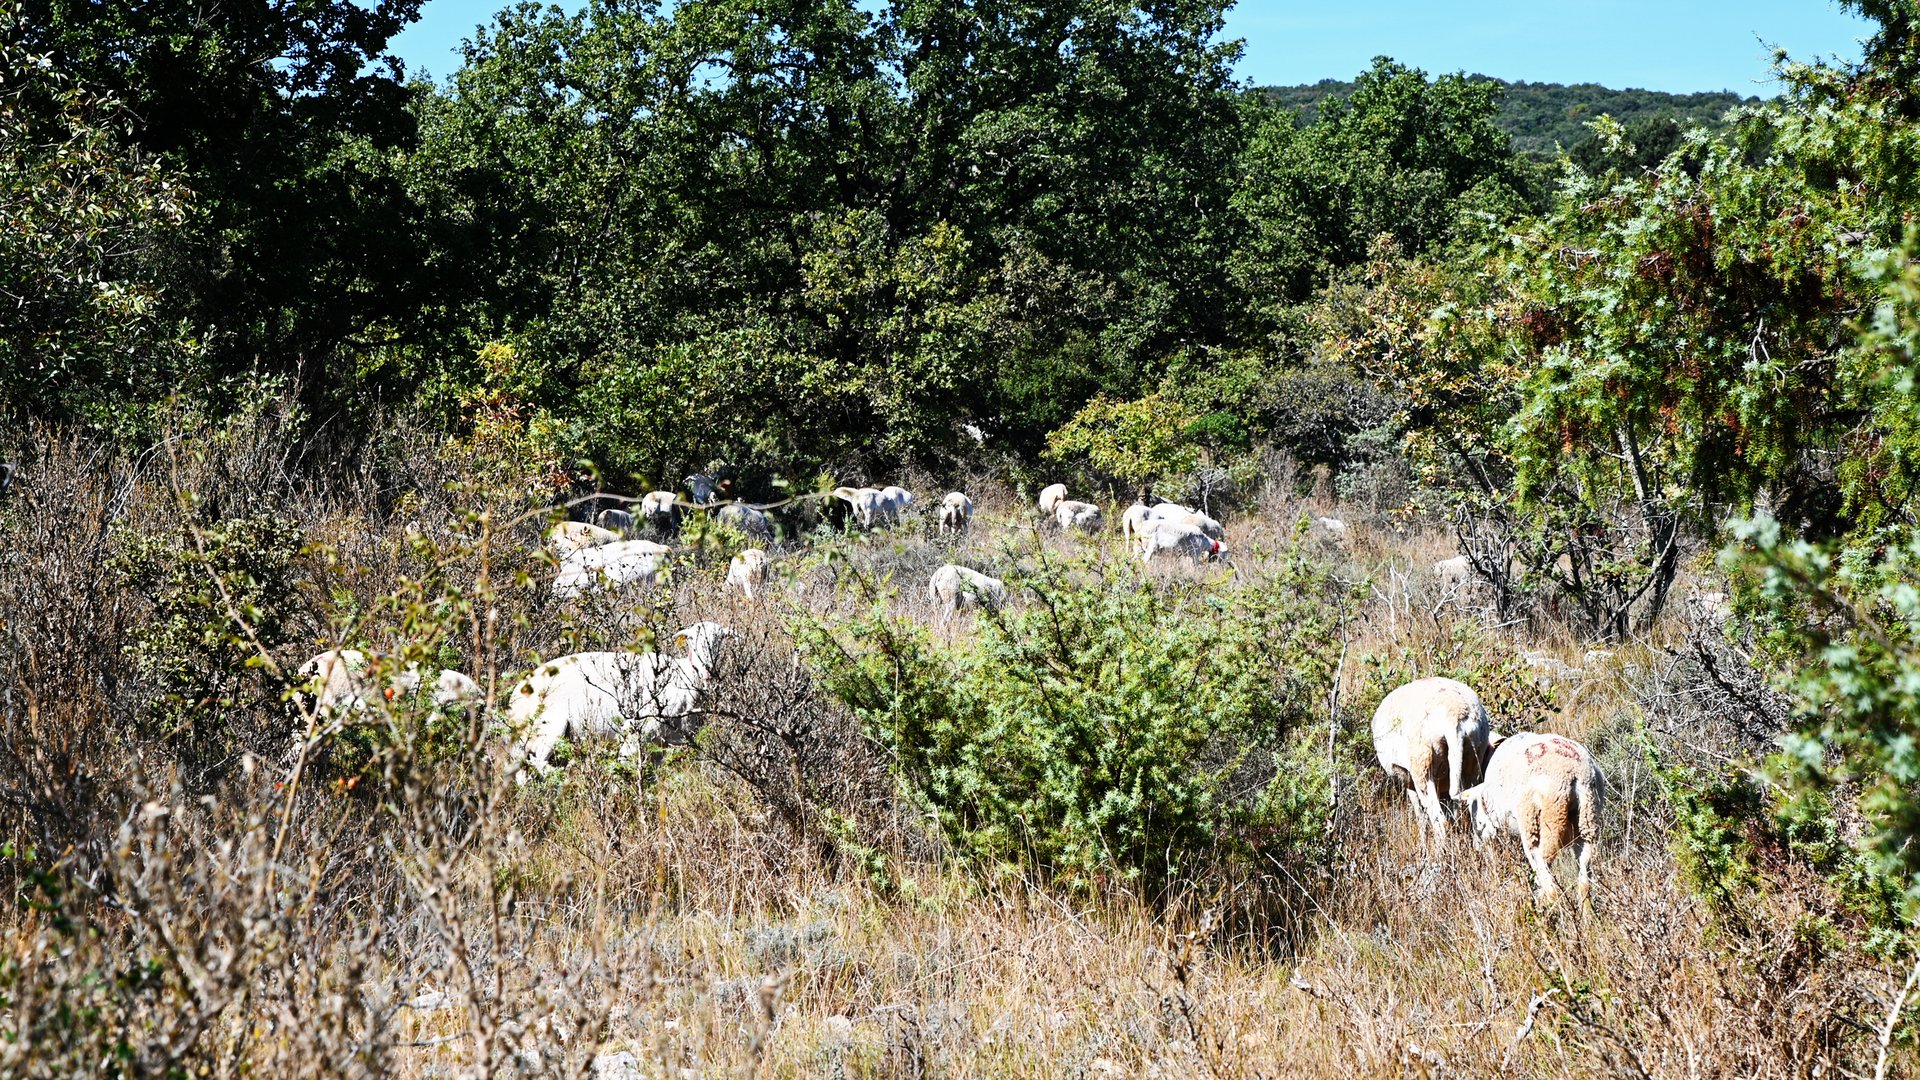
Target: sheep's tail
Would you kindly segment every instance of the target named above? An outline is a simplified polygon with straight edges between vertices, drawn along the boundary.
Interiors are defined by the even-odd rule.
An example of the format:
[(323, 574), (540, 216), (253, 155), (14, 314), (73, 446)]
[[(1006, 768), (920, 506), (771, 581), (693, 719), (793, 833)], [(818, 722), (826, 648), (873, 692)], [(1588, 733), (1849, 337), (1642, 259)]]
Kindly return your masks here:
[(1574, 795), (1577, 805), (1578, 834), (1581, 839), (1590, 842), (1597, 841), (1599, 833), (1599, 815), (1605, 792), (1605, 780), (1598, 768), (1590, 765), (1574, 782)]
[(1462, 790), (1463, 754), (1465, 742), (1461, 732), (1461, 725), (1456, 722), (1450, 726), (1445, 738), (1448, 757), (1449, 785), (1446, 795), (1449, 800), (1456, 800)]

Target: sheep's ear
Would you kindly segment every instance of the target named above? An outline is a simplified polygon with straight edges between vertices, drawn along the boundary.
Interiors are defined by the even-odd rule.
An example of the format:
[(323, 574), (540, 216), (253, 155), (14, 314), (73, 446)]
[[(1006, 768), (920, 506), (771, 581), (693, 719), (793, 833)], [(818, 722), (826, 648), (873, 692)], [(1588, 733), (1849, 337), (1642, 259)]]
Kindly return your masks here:
[(1510, 736), (1506, 734), (1494, 733), (1490, 733), (1488, 743), (1489, 757), (1495, 748), (1496, 748)]

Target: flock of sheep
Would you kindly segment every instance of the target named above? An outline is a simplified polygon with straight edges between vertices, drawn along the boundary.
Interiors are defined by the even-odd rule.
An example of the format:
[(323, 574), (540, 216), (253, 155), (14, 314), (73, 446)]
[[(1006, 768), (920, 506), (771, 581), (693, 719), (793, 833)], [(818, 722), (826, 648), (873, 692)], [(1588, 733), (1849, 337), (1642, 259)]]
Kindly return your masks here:
[[(1604, 780), (1587, 748), (1562, 736), (1527, 732), (1494, 736), (1484, 704), (1470, 687), (1448, 678), (1425, 678), (1400, 687), (1384, 697), (1372, 720), (1373, 743), (1381, 768), (1407, 795), (1423, 839), (1444, 840), (1449, 804), (1464, 804), (1474, 833), (1483, 844), (1504, 830), (1519, 838), (1536, 879), (1536, 900), (1545, 906), (1558, 896), (1549, 865), (1563, 848), (1576, 852), (1578, 900), (1586, 904)], [(635, 758), (650, 744), (683, 742), (693, 735), (700, 697), (712, 686), (715, 660), (731, 631), (711, 621), (688, 626), (675, 638), (685, 656), (613, 651), (579, 652), (542, 663), (513, 688), (503, 709), (518, 777), (550, 770), (550, 755), (562, 739), (617, 740), (621, 757)], [(638, 501), (639, 515), (618, 509), (600, 510), (593, 522), (561, 521), (546, 536), (560, 563), (550, 588), (557, 597), (574, 597), (595, 589), (662, 581), (672, 547), (630, 535), (643, 526), (670, 536), (684, 505), (674, 492), (653, 492)], [(474, 680), (456, 671), (440, 671), (430, 684), (415, 665), (391, 672), (376, 655), (340, 648), (312, 657), (299, 671), (313, 722), (338, 721), (376, 701), (424, 692), (436, 708), (478, 708), (485, 696)], [(1135, 503), (1120, 517), (1123, 537), (1147, 564), (1165, 552), (1197, 561), (1227, 557), (1223, 525), (1203, 512), (1170, 503)], [(948, 562), (930, 575), (926, 593), (948, 619), (963, 607), (999, 608), (1010, 598), (1005, 582), (968, 567)], [(764, 508), (718, 500), (719, 488), (704, 477), (689, 477), (692, 505), (756, 542), (771, 543), (774, 533)], [(846, 504), (850, 520), (869, 529), (895, 524), (915, 500), (903, 487), (836, 488), (830, 496)], [(1095, 531), (1105, 520), (1098, 505), (1069, 499), (1065, 485), (1053, 484), (1039, 493), (1038, 510), (1062, 530)], [(725, 583), (753, 601), (769, 579), (771, 557), (757, 545), (732, 557)], [(936, 520), (941, 535), (965, 534), (972, 522), (973, 501), (957, 490), (941, 499)], [(1342, 544), (1348, 540), (1346, 523), (1323, 517), (1315, 526)], [(1435, 565), (1437, 576), (1458, 569), (1463, 557)]]

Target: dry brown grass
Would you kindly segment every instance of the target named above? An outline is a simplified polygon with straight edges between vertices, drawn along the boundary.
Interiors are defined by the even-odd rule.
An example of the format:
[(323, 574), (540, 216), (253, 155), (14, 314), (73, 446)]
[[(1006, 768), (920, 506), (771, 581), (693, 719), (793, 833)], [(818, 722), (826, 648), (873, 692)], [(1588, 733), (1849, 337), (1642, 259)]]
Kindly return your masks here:
[[(29, 899), (34, 868), (55, 866), (90, 884), (58, 905), (0, 907), (5, 1029), (34, 1019), (47, 1043), (12, 1047), (4, 1061), (20, 1075), (115, 1071), (108, 1057), (57, 1058), (54, 1037), (111, 1048), (28, 1007), (53, 993), (107, 995), (134, 1073), (205, 1064), (211, 1075), (585, 1075), (596, 1059), (647, 1076), (1871, 1076), (1882, 1022), (1906, 973), (1819, 929), (1832, 912), (1816, 895), (1759, 898), (1743, 931), (1729, 932), (1687, 889), (1669, 847), (1673, 817), (1632, 738), (1651, 691), (1677, 677), (1660, 639), (1592, 655), (1559, 630), (1490, 625), (1491, 613), (1433, 583), (1429, 566), (1453, 551), (1443, 529), (1274, 491), (1229, 524), (1233, 567), (1155, 567), (1154, 588), (1205, 587), (1271, 573), (1302, 516), (1342, 515), (1355, 527), (1350, 548), (1308, 537), (1339, 578), (1374, 584), (1350, 625), (1326, 751), (1336, 763), (1335, 856), (1296, 883), (1300, 908), (1284, 927), (1221, 918), (1218, 896), (1149, 905), (1126, 894), (1072, 895), (1025, 877), (989, 878), (950, 859), (896, 796), (879, 755), (790, 659), (789, 613), (855, 612), (878, 600), (926, 621), (925, 575), (949, 559), (1001, 575), (1097, 548), (1093, 573), (1133, 572), (1116, 538), (1063, 537), (1012, 491), (974, 477), (975, 530), (958, 542), (933, 538), (928, 520), (778, 556), (773, 600), (753, 605), (720, 590), (721, 555), (684, 558), (668, 591), (557, 604), (540, 588), (539, 525), (496, 503), (482, 546), (456, 495), (374, 501), (297, 483), (270, 454), (186, 484), (264, 490), (308, 525), (303, 611), (287, 639), (262, 644), (282, 667), (337, 641), (403, 645), (421, 624), (382, 605), (402, 581), (485, 600), (451, 623), (438, 655), (503, 689), (537, 656), (658, 640), (703, 617), (739, 631), (707, 734), (634, 777), (581, 750), (565, 776), (515, 789), (483, 746), (431, 758), (420, 732), (396, 715), (392, 747), (354, 782), (320, 758), (307, 785), (288, 791), (277, 760), (250, 753), (200, 788), (180, 786), (159, 746), (130, 743), (141, 687), (100, 667), (140, 617), (140, 598), (76, 585), (90, 572), (111, 581), (109, 545), (96, 526), (66, 533), (16, 511), (9, 535), (55, 553), (40, 570), (16, 571), (0, 613), (38, 652), (7, 663), (6, 826), (18, 846), (78, 838), (35, 865), (7, 862), (14, 893)], [(1401, 676), (1444, 670), (1477, 671), (1499, 726), (1554, 729), (1595, 745), (1612, 786), (1593, 911), (1534, 910), (1521, 856), (1509, 844), (1423, 853), (1403, 800), (1376, 775), (1364, 734), (1373, 702)], [(37, 510), (70, 503), (83, 525), (103, 516), (116, 485), (164, 516), (168, 478), (149, 465), (90, 471), (76, 444), (22, 487)], [(166, 965), (149, 985), (85, 983), (137, 955)], [(1532, 650), (1581, 670), (1541, 674), (1520, 659)], [(70, 907), (95, 928), (76, 939), (53, 922)], [(430, 489), (457, 465), (415, 459)], [(1911, 1043), (1895, 1040), (1891, 1075), (1914, 1068)], [(283, 717), (258, 713), (246, 730), (263, 739)], [(33, 668), (65, 657), (65, 683)], [(20, 708), (27, 687), (60, 705)]]

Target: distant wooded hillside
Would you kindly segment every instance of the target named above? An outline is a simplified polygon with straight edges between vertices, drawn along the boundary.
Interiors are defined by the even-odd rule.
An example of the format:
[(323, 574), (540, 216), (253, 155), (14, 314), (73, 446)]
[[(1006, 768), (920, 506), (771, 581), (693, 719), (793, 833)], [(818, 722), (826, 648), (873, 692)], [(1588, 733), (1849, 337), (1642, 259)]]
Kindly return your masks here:
[[(1758, 103), (1761, 99), (1724, 92), (1677, 94), (1637, 89), (1617, 90), (1590, 83), (1569, 85), (1553, 83), (1512, 82), (1476, 75), (1470, 79), (1500, 84), (1505, 90), (1496, 124), (1512, 137), (1514, 151), (1537, 155), (1553, 155), (1557, 146), (1568, 149), (1590, 136), (1585, 125), (1596, 117), (1607, 113), (1625, 125), (1641, 119), (1671, 117), (1683, 127), (1698, 125), (1714, 128), (1722, 126), (1726, 112), (1737, 105)], [(1300, 110), (1305, 121), (1311, 122), (1321, 101), (1328, 97), (1343, 98), (1351, 94), (1356, 84), (1333, 79), (1306, 85), (1260, 88), (1257, 92), (1281, 106)]]

